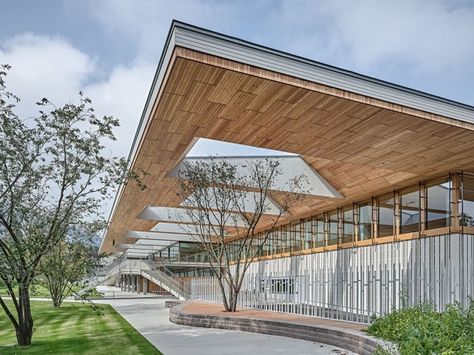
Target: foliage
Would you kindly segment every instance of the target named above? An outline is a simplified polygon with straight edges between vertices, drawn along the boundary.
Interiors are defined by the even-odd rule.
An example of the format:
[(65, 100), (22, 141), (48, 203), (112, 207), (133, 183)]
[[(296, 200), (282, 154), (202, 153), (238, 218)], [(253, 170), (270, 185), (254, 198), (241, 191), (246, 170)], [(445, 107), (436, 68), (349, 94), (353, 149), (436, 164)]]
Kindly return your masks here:
[(48, 289), (50, 295), (55, 308), (60, 307), (65, 298), (71, 294), (74, 288), (80, 281), (100, 264), (94, 249), (93, 239), (97, 232), (103, 228), (103, 224), (95, 222), (86, 224), (77, 229), (77, 226), (68, 232), (68, 235), (63, 238), (42, 258), (38, 268), (38, 283)]
[(105, 295), (97, 290), (96, 288), (92, 288), (85, 291), (82, 295), (83, 298), (90, 299), (94, 299), (101, 298)]
[(448, 305), (443, 312), (437, 312), (431, 303), (422, 303), (416, 306), (402, 308), (384, 316), (374, 318), (368, 329), (368, 333), (392, 342), (398, 345), (400, 354), (474, 354), (474, 301), (470, 301), (466, 308), (459, 304)]
[(114, 354), (118, 355), (139, 354), (150, 354), (157, 355), (161, 353), (139, 333), (109, 305), (100, 305), (101, 311), (97, 312), (88, 305), (77, 303), (64, 303), (60, 309), (53, 308), (49, 302), (32, 301), (32, 310), (35, 317), (35, 342), (29, 347), (21, 347), (15, 346), (15, 333), (9, 325), (9, 321), (4, 314), (0, 314), (0, 354), (4, 355), (23, 354), (87, 354), (91, 355), (100, 354)]
[[(266, 218), (266, 232), (256, 233), (262, 217), (269, 210), (271, 189), (276, 189), (276, 180), (282, 173), (278, 159), (270, 159), (246, 162), (240, 167), (228, 161), (211, 158), (207, 161), (187, 162), (179, 173), (180, 183), (178, 195), (184, 200), (183, 204), (187, 216), (196, 227), (190, 234), (199, 244), (209, 257), (209, 263), (219, 284), (225, 311), (236, 311), (237, 300), (246, 272), (253, 261), (261, 252), (273, 228), (288, 209), (289, 203), (292, 199), (298, 199), (299, 195), (279, 193), (279, 211)], [(287, 191), (296, 191), (304, 177), (297, 177), (286, 186)], [(243, 173), (240, 168), (245, 168)]]
[[(13, 112), (18, 98), (6, 90), (5, 79), (8, 66), (2, 66), (0, 73), (0, 227), (0, 278), (9, 291), (12, 302), (9, 308), (0, 296), (0, 304), (16, 331), (18, 344), (30, 345), (33, 328), (33, 320), (31, 315), (29, 288), (34, 279), (41, 260), (68, 232), (72, 226), (80, 225), (84, 220), (93, 220), (97, 217), (103, 200), (111, 197), (117, 186), (127, 181), (129, 176), (125, 159), (105, 157), (105, 142), (115, 139), (113, 132), (119, 121), (111, 116), (97, 117), (89, 99), (80, 94), (78, 104), (70, 103), (58, 108), (44, 98), (38, 104), (40, 108), (39, 116), (33, 119), (22, 120)], [(18, 292), (13, 288), (18, 284)]]

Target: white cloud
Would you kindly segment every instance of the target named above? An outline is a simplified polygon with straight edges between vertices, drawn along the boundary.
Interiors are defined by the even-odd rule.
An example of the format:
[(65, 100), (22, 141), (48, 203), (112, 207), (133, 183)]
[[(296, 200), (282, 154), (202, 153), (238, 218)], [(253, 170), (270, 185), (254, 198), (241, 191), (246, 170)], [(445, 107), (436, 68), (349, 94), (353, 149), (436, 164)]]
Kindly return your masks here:
[(155, 69), (154, 65), (137, 64), (130, 67), (119, 66), (113, 69), (107, 80), (93, 84), (84, 88), (84, 92), (93, 100), (93, 103), (99, 113), (112, 115), (120, 119), (121, 126), (116, 131), (117, 142), (113, 143), (109, 146), (115, 156), (127, 156), (144, 107)]
[(292, 49), (317, 58), (322, 58), (334, 64), (359, 70), (378, 73), (384, 70), (389, 71), (395, 69), (405, 71), (405, 76), (407, 70), (416, 75), (425, 74), (445, 74), (446, 70), (453, 71), (448, 74), (461, 74), (474, 61), (474, 47), (471, 42), (474, 31), (474, 7), (447, 1), (417, 0), (409, 1), (379, 1), (375, 0), (355, 1), (300, 1), (299, 6), (295, 6), (295, 2), (286, 0), (273, 14), (273, 18), (281, 21), (281, 40), (288, 44)]
[(114, 156), (127, 156), (147, 95), (153, 77), (154, 65), (136, 64), (128, 67), (124, 66), (116, 66), (103, 81), (93, 81), (94, 76), (97, 72), (94, 59), (75, 48), (68, 42), (62, 38), (29, 34), (24, 34), (13, 38), (0, 45), (0, 63), (13, 65), (8, 75), (7, 81), (8, 89), (20, 97), (21, 101), (17, 108), (17, 113), (23, 117), (31, 117), (37, 115), (38, 111), (35, 103), (45, 97), (57, 105), (61, 105), (78, 99), (78, 91), (83, 91), (92, 101), (98, 115), (112, 115), (120, 119), (121, 126), (116, 132), (118, 142), (111, 142), (107, 148)]
[(0, 64), (10, 64), (12, 68), (7, 79), (8, 89), (20, 97), (22, 101), (18, 106), (21, 115), (33, 115), (36, 111), (34, 104), (42, 98), (46, 97), (59, 104), (67, 102), (76, 95), (85, 81), (93, 72), (95, 68), (94, 60), (87, 55), (76, 49), (63, 39), (57, 37), (43, 36), (31, 34), (23, 34), (12, 38), (4, 43), (0, 44)]
[(249, 9), (237, 1), (182, 0), (142, 0), (138, 3), (134, 0), (105, 0), (101, 1), (89, 0), (89, 10), (91, 14), (113, 38), (119, 36), (129, 40), (136, 48), (137, 60), (144, 61), (152, 60), (156, 63), (162, 50), (172, 20), (175, 19), (212, 29), (228, 32), (229, 28), (236, 24), (241, 28), (245, 21), (245, 17), (249, 15)]

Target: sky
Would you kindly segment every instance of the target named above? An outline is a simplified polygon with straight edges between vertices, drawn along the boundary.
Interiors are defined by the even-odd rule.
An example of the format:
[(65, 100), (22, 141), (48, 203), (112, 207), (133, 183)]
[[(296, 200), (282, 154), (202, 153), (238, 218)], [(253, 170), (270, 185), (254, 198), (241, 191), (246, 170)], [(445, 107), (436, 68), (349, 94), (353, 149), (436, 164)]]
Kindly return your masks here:
[[(474, 105), (474, 0), (404, 0), (390, 1), (365, 0), (357, 1), (279, 0), (222, 1), (214, 0), (51, 0), (47, 1), (25, 0), (1, 0), (0, 25), (0, 63), (8, 63), (13, 67), (8, 76), (8, 87), (22, 99), (17, 111), (23, 116), (30, 117), (36, 114), (35, 102), (45, 96), (58, 105), (77, 100), (77, 92), (82, 91), (91, 98), (98, 114), (114, 115), (120, 119), (121, 126), (117, 133), (118, 141), (108, 147), (111, 155), (127, 156), (172, 19), (186, 22), (322, 62), (472, 105)], [(219, 147), (213, 142), (205, 141), (193, 151), (196, 156), (217, 153), (230, 154), (236, 149), (231, 146)], [(255, 150), (238, 147), (239, 154), (253, 154)]]

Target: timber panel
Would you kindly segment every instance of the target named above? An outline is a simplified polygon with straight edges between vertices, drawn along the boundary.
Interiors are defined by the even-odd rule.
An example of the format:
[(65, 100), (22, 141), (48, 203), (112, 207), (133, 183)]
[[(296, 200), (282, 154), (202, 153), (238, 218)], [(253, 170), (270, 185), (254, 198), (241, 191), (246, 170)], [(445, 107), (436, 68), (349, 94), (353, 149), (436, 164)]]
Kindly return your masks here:
[[(155, 222), (139, 220), (135, 218), (146, 205), (177, 207), (180, 202), (176, 194), (177, 182), (165, 175), (180, 161), (196, 136), (300, 154), (308, 163), (343, 195), (345, 199), (329, 199), (309, 197), (293, 205), (287, 221), (339, 206), (418, 181), (442, 175), (455, 170), (473, 168), (474, 130), (473, 125), (455, 123), (450, 119), (360, 96), (264, 70), (178, 48), (168, 69), (167, 78), (157, 101), (149, 124), (134, 158), (133, 168), (150, 173), (144, 179), (147, 189), (142, 191), (132, 183), (125, 187), (115, 211), (101, 251), (113, 251), (112, 240), (122, 243), (131, 243), (123, 235), (129, 230), (149, 230)], [(278, 193), (272, 197), (279, 201)]]

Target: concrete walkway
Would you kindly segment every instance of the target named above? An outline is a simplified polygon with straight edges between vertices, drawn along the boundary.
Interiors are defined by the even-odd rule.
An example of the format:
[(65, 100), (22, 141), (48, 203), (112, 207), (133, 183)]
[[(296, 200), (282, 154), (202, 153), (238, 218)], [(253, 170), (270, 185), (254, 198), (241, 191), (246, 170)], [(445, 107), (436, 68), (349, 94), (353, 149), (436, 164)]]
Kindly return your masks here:
[(252, 333), (215, 329), (191, 327), (169, 323), (169, 310), (164, 307), (164, 299), (143, 299), (132, 299), (102, 300), (97, 302), (110, 304), (133, 326), (160, 350), (165, 355), (182, 355), (186, 354), (201, 355), (224, 355), (251, 354), (262, 355), (285, 354), (311, 355), (334, 354), (353, 354), (348, 351), (314, 342), (300, 340), (283, 337)]

